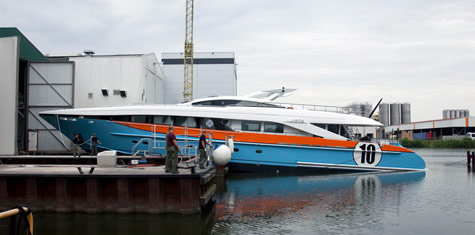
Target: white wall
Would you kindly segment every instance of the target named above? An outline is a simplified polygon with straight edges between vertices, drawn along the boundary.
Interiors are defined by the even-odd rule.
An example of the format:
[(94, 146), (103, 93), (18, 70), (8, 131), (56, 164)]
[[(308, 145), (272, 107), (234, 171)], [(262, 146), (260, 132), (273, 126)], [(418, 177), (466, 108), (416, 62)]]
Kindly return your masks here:
[[(70, 57), (70, 61), (75, 61), (75, 108), (113, 106), (128, 105), (142, 103), (163, 103), (163, 72), (154, 53), (145, 55), (123, 55)], [(114, 95), (114, 90), (126, 90), (126, 98), (119, 95)], [(103, 96), (101, 89), (108, 89), (108, 96)], [(93, 93), (93, 97), (89, 99), (89, 93)]]
[(0, 38), (0, 99), (1, 103), (0, 122), (0, 154), (5, 155), (13, 155), (17, 154), (17, 107), (17, 101), (19, 62), (19, 41), (18, 37), (8, 37), (4, 38)]
[[(232, 64), (199, 64), (195, 63), (193, 67), (193, 99), (203, 98), (213, 96), (233, 96), (237, 95), (237, 87), (236, 66), (235, 62)], [(182, 62), (181, 64), (164, 64), (165, 81), (164, 90), (165, 95), (164, 102), (167, 104), (174, 104), (183, 102), (184, 70), (184, 66)], [(221, 59), (235, 59), (234, 53), (230, 52), (194, 52), (194, 59)], [(178, 59), (183, 60), (183, 53), (162, 53), (162, 61), (168, 59)]]

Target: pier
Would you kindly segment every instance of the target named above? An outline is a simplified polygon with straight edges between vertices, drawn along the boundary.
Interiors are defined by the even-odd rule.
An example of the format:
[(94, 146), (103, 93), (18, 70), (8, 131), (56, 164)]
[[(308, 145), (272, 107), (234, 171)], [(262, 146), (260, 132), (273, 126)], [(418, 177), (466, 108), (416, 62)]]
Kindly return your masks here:
[[(33, 165), (1, 164), (0, 169), (0, 210), (10, 209), (14, 205), (26, 205), (34, 211), (39, 212), (60, 212), (65, 213), (74, 212), (97, 213), (107, 212), (118, 213), (149, 213), (153, 214), (168, 213), (190, 214), (200, 212), (203, 207), (209, 203), (216, 190), (216, 186), (211, 180), (216, 174), (216, 170), (210, 167), (193, 171), (186, 169), (180, 169), (180, 173), (176, 174), (165, 173), (164, 166), (142, 167), (99, 167), (95, 165), (82, 164), (78, 165)], [(71, 160), (89, 161), (94, 157), (82, 157)], [(46, 159), (53, 161), (54, 157), (50, 156)], [(62, 161), (70, 158), (56, 158)]]

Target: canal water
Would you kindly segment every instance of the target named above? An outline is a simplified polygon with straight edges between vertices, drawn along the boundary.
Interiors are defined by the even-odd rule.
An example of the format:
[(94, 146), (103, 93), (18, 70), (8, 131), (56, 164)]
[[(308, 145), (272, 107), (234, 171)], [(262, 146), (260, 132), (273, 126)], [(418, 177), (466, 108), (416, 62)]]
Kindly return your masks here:
[[(218, 192), (215, 197), (215, 203), (211, 205), (201, 214), (185, 216), (179, 215), (165, 215), (71, 214), (35, 213), (35, 234), (220, 234), (399, 234), (472, 234), (475, 229), (475, 172), (466, 168), (466, 150), (443, 150), (421, 149), (416, 151), (425, 159), (429, 170), (425, 172), (399, 173), (371, 173), (318, 175), (250, 174), (229, 174), (226, 180), (218, 181)], [(4, 220), (0, 224), (0, 235), (8, 232), (8, 224)]]

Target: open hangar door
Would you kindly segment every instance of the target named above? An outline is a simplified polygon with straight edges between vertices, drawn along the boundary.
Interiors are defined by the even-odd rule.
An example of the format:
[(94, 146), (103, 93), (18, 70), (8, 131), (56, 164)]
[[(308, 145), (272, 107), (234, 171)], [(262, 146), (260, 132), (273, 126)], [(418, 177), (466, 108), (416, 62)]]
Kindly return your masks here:
[(71, 141), (39, 116), (40, 112), (49, 110), (74, 108), (74, 62), (59, 62), (47, 63), (30, 63), (28, 69), (29, 76), (28, 83), (27, 131), (28, 141), (28, 152), (45, 152), (49, 153), (60, 152), (65, 152), (70, 150), (72, 145)]

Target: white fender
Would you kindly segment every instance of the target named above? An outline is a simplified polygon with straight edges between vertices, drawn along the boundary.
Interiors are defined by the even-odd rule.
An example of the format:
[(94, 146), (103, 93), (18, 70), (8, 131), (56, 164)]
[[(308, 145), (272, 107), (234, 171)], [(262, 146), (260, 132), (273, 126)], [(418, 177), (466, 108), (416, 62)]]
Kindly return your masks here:
[(225, 165), (230, 161), (231, 157), (231, 151), (229, 147), (225, 145), (222, 145), (213, 151), (213, 159), (216, 164), (224, 166)]
[(232, 154), (233, 152), (234, 154), (234, 143), (232, 138), (230, 138), (229, 140), (228, 138), (228, 143), (227, 145), (230, 149)]

